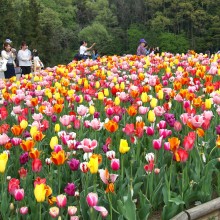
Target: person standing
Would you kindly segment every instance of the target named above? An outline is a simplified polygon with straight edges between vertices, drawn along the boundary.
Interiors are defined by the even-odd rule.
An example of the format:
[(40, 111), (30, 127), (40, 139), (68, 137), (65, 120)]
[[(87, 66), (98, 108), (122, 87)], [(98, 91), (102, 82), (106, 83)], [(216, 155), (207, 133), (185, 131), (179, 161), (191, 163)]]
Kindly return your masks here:
[(7, 62), (6, 67), (7, 67), (6, 71), (4, 71), (5, 80), (6, 79), (8, 79), (14, 76), (15, 76), (15, 71), (14, 67), (15, 63), (14, 64), (15, 56), (16, 56), (15, 53), (17, 51), (12, 50), (14, 49), (12, 48), (10, 43), (5, 42), (3, 45), (3, 49), (1, 53), (2, 59), (7, 60)]
[(21, 45), (21, 49), (18, 52), (18, 59), (19, 65), (22, 71), (21, 77), (23, 75), (25, 75), (31, 73), (32, 58), (31, 51), (29, 50), (27, 45), (26, 42), (23, 41)]
[(137, 49), (137, 55), (139, 56), (148, 54), (147, 53), (147, 48), (146, 50), (147, 41), (146, 43), (145, 39), (140, 39), (138, 48)]

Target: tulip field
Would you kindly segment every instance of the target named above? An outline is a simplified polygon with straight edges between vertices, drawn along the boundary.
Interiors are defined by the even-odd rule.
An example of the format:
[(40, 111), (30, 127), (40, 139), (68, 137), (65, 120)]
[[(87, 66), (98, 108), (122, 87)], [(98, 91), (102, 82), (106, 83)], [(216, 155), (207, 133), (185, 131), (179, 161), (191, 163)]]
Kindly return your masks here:
[(111, 220), (140, 220), (151, 219), (156, 212), (159, 219), (168, 220), (183, 210), (213, 199), (220, 195), (220, 69), (220, 54), (214, 54), (210, 57), (192, 51), (186, 54), (161, 53), (157, 55), (139, 56), (133, 55), (100, 57), (96, 60), (73, 61), (67, 65), (60, 65), (23, 76), (19, 80), (12, 78), (8, 80), (0, 79), (0, 219), (39, 220), (47, 219), (96, 220), (106, 219)]

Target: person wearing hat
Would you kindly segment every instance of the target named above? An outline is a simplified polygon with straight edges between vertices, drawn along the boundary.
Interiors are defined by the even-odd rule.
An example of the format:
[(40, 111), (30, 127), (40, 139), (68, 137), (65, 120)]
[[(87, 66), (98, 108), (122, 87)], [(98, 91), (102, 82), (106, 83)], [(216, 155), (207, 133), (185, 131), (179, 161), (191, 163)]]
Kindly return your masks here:
[(137, 49), (137, 54), (138, 56), (142, 55), (146, 55), (147, 51), (146, 49), (147, 41), (146, 43), (145, 39), (140, 39), (138, 48)]

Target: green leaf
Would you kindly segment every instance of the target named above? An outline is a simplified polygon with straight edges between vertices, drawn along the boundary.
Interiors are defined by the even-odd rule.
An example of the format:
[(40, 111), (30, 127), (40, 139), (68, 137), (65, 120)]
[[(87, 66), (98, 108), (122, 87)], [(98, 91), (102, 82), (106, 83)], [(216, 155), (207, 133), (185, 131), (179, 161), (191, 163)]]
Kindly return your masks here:
[(169, 202), (175, 203), (176, 205), (185, 204), (185, 203), (181, 198), (180, 196), (177, 197), (169, 199)]

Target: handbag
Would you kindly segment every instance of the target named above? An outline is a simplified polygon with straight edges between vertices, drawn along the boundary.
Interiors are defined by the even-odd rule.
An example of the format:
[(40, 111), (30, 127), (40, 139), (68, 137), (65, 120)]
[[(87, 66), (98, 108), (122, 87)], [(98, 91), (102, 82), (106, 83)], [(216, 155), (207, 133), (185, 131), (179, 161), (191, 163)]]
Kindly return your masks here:
[(0, 62), (0, 71), (1, 71), (5, 72), (7, 69), (7, 62), (9, 62), (5, 59), (1, 59)]

